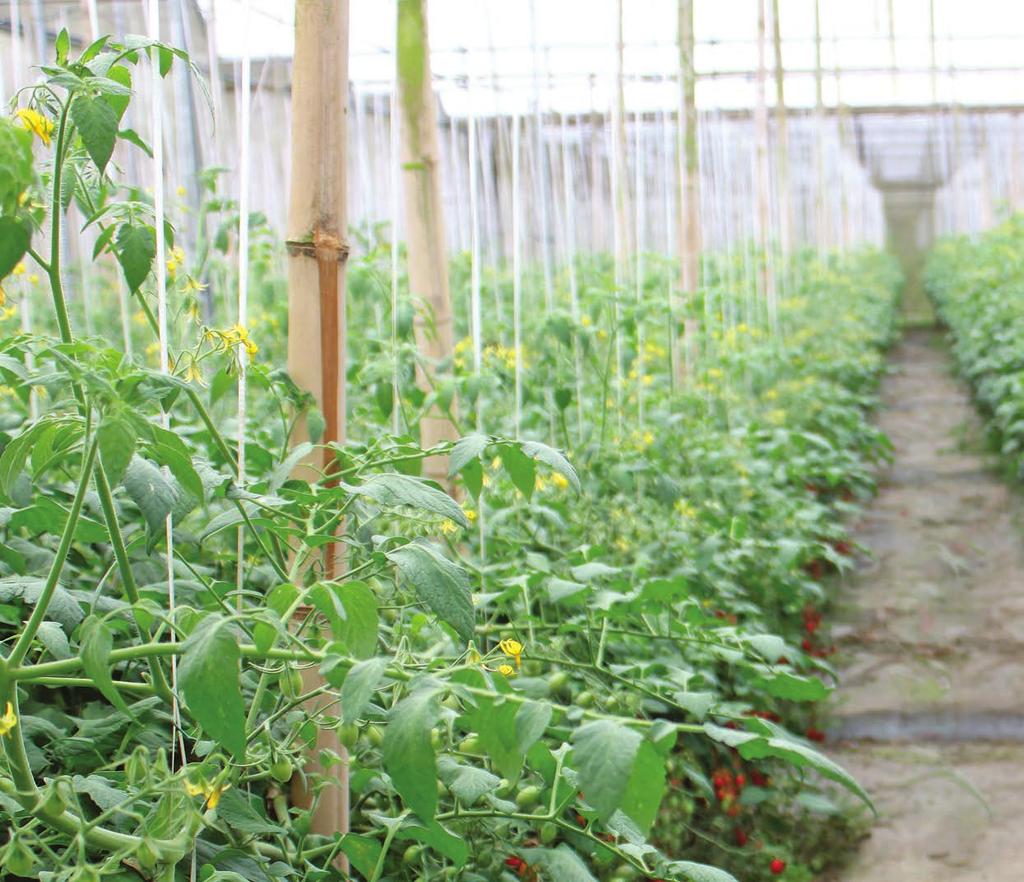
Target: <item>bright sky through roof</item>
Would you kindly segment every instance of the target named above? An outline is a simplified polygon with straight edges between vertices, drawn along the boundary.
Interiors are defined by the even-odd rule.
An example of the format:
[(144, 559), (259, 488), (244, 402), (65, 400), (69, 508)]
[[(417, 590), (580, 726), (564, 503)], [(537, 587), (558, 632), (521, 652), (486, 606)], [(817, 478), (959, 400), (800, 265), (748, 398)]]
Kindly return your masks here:
[[(477, 113), (528, 111), (538, 96), (542, 108), (573, 112), (608, 108), (615, 69), (616, 0), (430, 0), (428, 5), (433, 70), (445, 109), (456, 116), (468, 112), (470, 99)], [(840, 84), (842, 100), (850, 104), (931, 103), (929, 0), (894, 0), (895, 62), (900, 76), (892, 76), (893, 48), (889, 38), (888, 0), (821, 0), (825, 101), (834, 105), (838, 97), (833, 71), (837, 63), (844, 69)], [(1024, 61), (1024, 4), (1018, 0), (935, 0), (939, 103), (1019, 103), (1024, 92), (1024, 72), (1016, 70)], [(698, 72), (706, 76), (699, 85), (698, 103), (705, 108), (750, 107), (754, 100), (754, 84), (747, 78), (729, 74), (756, 68), (757, 0), (695, 0)], [(676, 74), (676, 0), (625, 0), (625, 63), (629, 110), (674, 108), (679, 97), (671, 78)], [(351, 0), (350, 77), (356, 89), (388, 89), (393, 65), (394, 0)], [(811, 106), (814, 100), (814, 0), (780, 0), (788, 105)], [(293, 3), (286, 0), (250, 0), (250, 50), (253, 57), (291, 55)], [(239, 57), (244, 50), (242, 0), (204, 0), (216, 4), (219, 52), (226, 57)], [(472, 77), (472, 95), (467, 94), (467, 77)], [(768, 45), (769, 77), (773, 52)]]

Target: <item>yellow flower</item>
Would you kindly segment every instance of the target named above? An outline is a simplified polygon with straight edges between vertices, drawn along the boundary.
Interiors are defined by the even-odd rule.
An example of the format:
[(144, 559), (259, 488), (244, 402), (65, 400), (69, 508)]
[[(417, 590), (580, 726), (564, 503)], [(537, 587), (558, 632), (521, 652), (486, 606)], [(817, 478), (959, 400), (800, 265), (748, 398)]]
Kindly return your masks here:
[(39, 282), (39, 276), (33, 273), (28, 276), (28, 281), (33, 285), (37, 285)]
[(456, 533), (458, 530), (458, 526), (450, 519), (445, 519), (441, 524), (440, 528), (442, 533), (446, 535), (450, 535)]
[(12, 703), (9, 700), (6, 704), (5, 712), (0, 719), (0, 736), (5, 736), (13, 730), (17, 724), (17, 716), (15, 715)]
[(468, 521), (471, 523), (475, 521), (477, 517), (477, 512), (472, 509), (465, 509), (465, 515)]
[(558, 472), (554, 472), (551, 476), (551, 482), (557, 489), (564, 490), (569, 486), (569, 480), (562, 474)]
[(184, 379), (189, 383), (194, 382), (201, 386), (205, 385), (204, 379), (201, 371), (195, 362), (191, 362), (186, 368)]
[(204, 290), (209, 286), (203, 284), (191, 276), (188, 276), (185, 286), (185, 291), (192, 291), (196, 292)]
[(642, 439), (645, 446), (649, 446), (655, 442), (655, 436), (649, 429), (643, 433)]
[(256, 343), (251, 340), (247, 340), (245, 344), (246, 352), (250, 358), (254, 356), (258, 351), (258, 347)]
[(535, 478), (535, 490), (539, 491), (543, 491), (547, 486), (547, 482), (543, 475), (538, 474)]
[(642, 378), (642, 383), (646, 386), (650, 386), (653, 382), (653, 377), (649, 374), (645, 374)]
[(171, 277), (174, 277), (177, 269), (177, 262), (173, 258), (166, 261), (166, 267), (168, 272)]
[(187, 193), (185, 186), (179, 185), (176, 189), (176, 193), (178, 197), (184, 197)]
[(54, 125), (52, 121), (36, 111), (28, 108), (21, 108), (16, 111), (16, 115), (20, 120), (24, 128), (39, 137), (45, 146), (49, 147), (54, 129)]
[(132, 318), (135, 323), (145, 326), (148, 323), (146, 313), (142, 310), (138, 310), (133, 314)]
[(193, 797), (202, 795), (205, 800), (205, 807), (209, 809), (216, 808), (223, 793), (230, 788), (230, 784), (213, 783), (202, 781), (198, 783), (192, 782), (186, 779), (184, 783), (185, 788), (188, 795)]
[(0, 287), (0, 308), (6, 303), (6, 293), (1, 285)]
[(507, 678), (515, 677), (516, 673), (515, 669), (511, 665), (505, 664), (499, 665), (498, 672)]
[(178, 246), (176, 246), (171, 249), (171, 256), (178, 264), (184, 263), (185, 259), (185, 254), (182, 248)]
[(592, 323), (590, 316), (584, 314), (581, 318), (581, 325), (584, 327), (590, 327)]
[(523, 651), (523, 647), (521, 643), (514, 639), (508, 638), (499, 642), (499, 648), (506, 656), (514, 659), (517, 669), (521, 669), (521, 658)]
[(24, 262), (17, 263), (12, 272), (13, 275), (21, 275), (26, 273), (26, 267)]

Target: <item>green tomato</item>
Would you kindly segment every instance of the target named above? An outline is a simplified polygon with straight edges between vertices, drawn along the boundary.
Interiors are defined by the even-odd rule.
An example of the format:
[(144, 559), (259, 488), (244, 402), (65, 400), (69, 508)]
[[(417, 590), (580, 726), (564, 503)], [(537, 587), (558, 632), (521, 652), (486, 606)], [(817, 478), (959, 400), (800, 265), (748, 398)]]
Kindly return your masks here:
[(349, 750), (355, 747), (359, 737), (359, 728), (354, 724), (350, 723), (341, 725), (338, 729), (339, 740), (344, 747)]
[(442, 743), (442, 737), (439, 729), (435, 727), (430, 730), (430, 735), (431, 745), (434, 751), (440, 750)]
[(569, 676), (567, 672), (563, 671), (557, 671), (548, 676), (548, 687), (552, 693), (560, 693), (569, 685)]
[(557, 837), (558, 833), (558, 829), (557, 825), (551, 822), (546, 822), (540, 826), (539, 835), (541, 842), (546, 845), (550, 845)]
[(462, 740), (459, 744), (460, 751), (471, 754), (477, 754), (481, 752), (481, 745), (479, 737), (475, 734), (471, 734)]
[(495, 791), (496, 795), (502, 798), (509, 796), (512, 791), (514, 786), (512, 782), (505, 778), (501, 778)]
[(369, 724), (365, 730), (365, 734), (370, 744), (374, 747), (380, 747), (383, 741), (384, 736), (379, 727), (374, 724)]
[(408, 864), (417, 863), (423, 850), (423, 846), (420, 844), (412, 844), (405, 851), (402, 858), (403, 863)]
[(67, 804), (65, 799), (59, 788), (58, 784), (54, 783), (48, 789), (44, 795), (42, 801), (38, 807), (38, 811), (47, 818), (56, 819), (62, 816), (67, 808)]
[(591, 692), (584, 690), (577, 695), (575, 699), (575, 703), (578, 707), (585, 708), (591, 707), (594, 703), (594, 696)]
[(542, 792), (540, 787), (534, 785), (530, 785), (520, 790), (516, 796), (515, 801), (518, 808), (525, 811), (535, 806), (539, 801)]
[(297, 670), (293, 668), (289, 668), (281, 674), (280, 683), (283, 693), (290, 698), (295, 698), (302, 694), (303, 690), (303, 683), (301, 673)]
[(291, 779), (294, 770), (293, 765), (290, 759), (286, 757), (280, 757), (271, 765), (270, 772), (271, 776), (277, 781), (281, 783), (286, 783)]

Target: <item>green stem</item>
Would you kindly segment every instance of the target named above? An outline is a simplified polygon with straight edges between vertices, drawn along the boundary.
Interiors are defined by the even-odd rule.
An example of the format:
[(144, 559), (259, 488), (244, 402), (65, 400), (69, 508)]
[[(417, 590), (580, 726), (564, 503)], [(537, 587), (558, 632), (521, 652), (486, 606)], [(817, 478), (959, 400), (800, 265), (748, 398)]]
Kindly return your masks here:
[(44, 620), (50, 603), (57, 587), (60, 575), (67, 558), (82, 509), (92, 474), (92, 468), (97, 452), (98, 442), (95, 436), (87, 448), (76, 493), (44, 586), (31, 615), (6, 662), (12, 668), (17, 668), (27, 653), (39, 627)]

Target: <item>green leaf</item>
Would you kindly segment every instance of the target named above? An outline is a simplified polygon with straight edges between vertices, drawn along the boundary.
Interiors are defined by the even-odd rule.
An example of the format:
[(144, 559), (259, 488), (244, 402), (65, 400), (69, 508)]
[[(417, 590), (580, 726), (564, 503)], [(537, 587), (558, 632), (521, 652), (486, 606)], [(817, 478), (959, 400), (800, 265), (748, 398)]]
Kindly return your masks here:
[(103, 620), (90, 616), (82, 623), (80, 649), (83, 669), (103, 696), (118, 709), (131, 716), (129, 709), (121, 694), (114, 685), (111, 674), (109, 658), (113, 645), (113, 637), (109, 628)]
[(70, 46), (70, 37), (67, 28), (62, 28), (55, 40), (55, 58), (58, 65), (64, 65), (67, 63)]
[(114, 109), (118, 122), (124, 115), (130, 102), (130, 93), (132, 86), (132, 80), (131, 71), (123, 65), (115, 65), (107, 70), (107, 77), (130, 91), (128, 95), (116, 94), (112, 92), (105, 92), (102, 98)]
[(665, 759), (650, 741), (645, 739), (640, 745), (629, 781), (621, 801), (621, 811), (631, 819), (646, 837), (657, 816), (661, 803), (666, 791), (666, 772)]
[(784, 640), (780, 636), (769, 634), (759, 634), (746, 637), (746, 641), (754, 651), (773, 664), (790, 653)]
[(239, 763), (245, 759), (245, 711), (240, 688), (240, 650), (231, 622), (219, 614), (212, 614), (203, 619), (185, 641), (184, 650), (179, 667), (179, 684), (190, 714), (209, 735), (228, 750)]
[(678, 879), (687, 880), (687, 882), (739, 882), (734, 876), (727, 872), (712, 866), (688, 861), (673, 861), (658, 870)]
[(44, 419), (33, 424), (7, 444), (0, 456), (0, 494), (9, 499), (14, 484), (24, 469), (34, 445), (45, 431), (52, 427), (53, 422)]
[(141, 511), (151, 531), (158, 535), (164, 528), (167, 516), (174, 511), (181, 497), (180, 488), (168, 480), (157, 466), (136, 455), (131, 459), (123, 479), (124, 486), (129, 496)]
[(841, 785), (864, 801), (875, 812), (873, 803), (868, 795), (850, 773), (827, 757), (806, 745), (796, 741), (778, 737), (766, 738), (755, 736), (754, 740), (746, 742), (739, 746), (739, 753), (746, 759), (756, 759), (770, 756), (785, 760), (799, 767), (810, 767), (823, 776)]
[(22, 195), (31, 185), (35, 178), (32, 134), (9, 118), (0, 117), (0, 213), (11, 215), (17, 212)]
[(429, 684), (416, 690), (400, 701), (390, 712), (382, 746), (383, 765), (391, 778), (393, 784), (407, 806), (426, 822), (433, 820), (437, 808), (436, 761), (431, 742), (430, 731), (440, 717), (440, 688)]
[(463, 470), (468, 464), (479, 461), (479, 458), (490, 442), (490, 438), (486, 435), (474, 433), (466, 436), (458, 440), (452, 449), (449, 460), (449, 476), (454, 476)]
[[(45, 582), (40, 578), (28, 576), (17, 576), (0, 579), (0, 603), (10, 603), (19, 601), (31, 606), (36, 604), (41, 596)], [(47, 617), (60, 624), (68, 634), (83, 620), (84, 615), (79, 604), (67, 590), (58, 586), (52, 595), (47, 611)]]
[(384, 677), (388, 662), (385, 657), (377, 657), (358, 662), (352, 666), (341, 685), (341, 696), (342, 716), (344, 723), (353, 723), (362, 717), (372, 697)]
[(252, 836), (260, 836), (264, 835), (277, 836), (283, 832), (281, 827), (268, 821), (255, 807), (252, 800), (244, 792), (237, 789), (231, 789), (223, 793), (217, 807), (217, 814), (218, 820), (224, 821), (228, 826), (240, 833)]
[(352, 865), (364, 878), (371, 878), (380, 856), (381, 846), (377, 840), (371, 837), (349, 832), (343, 835), (341, 842), (341, 850), (349, 859)]
[(101, 462), (109, 484), (114, 487), (120, 484), (135, 452), (137, 437), (135, 430), (130, 421), (118, 414), (112, 414), (104, 417), (97, 431), (97, 437)]
[(344, 644), (349, 653), (358, 658), (365, 658), (373, 655), (376, 648), (378, 624), (376, 595), (366, 583), (359, 581), (342, 583), (318, 583), (311, 588), (308, 595), (313, 604), (328, 620), (336, 640)]
[(10, 274), (27, 252), (31, 242), (31, 223), (26, 219), (15, 216), (0, 217), (0, 281)]
[(424, 540), (416, 540), (386, 553), (387, 558), (396, 564), (401, 578), (413, 587), (420, 599), (440, 618), (452, 626), (462, 639), (468, 643), (474, 637), (475, 621), (472, 597), (468, 577), (462, 569), (442, 555), (438, 549)]
[(80, 94), (72, 100), (70, 115), (78, 130), (87, 152), (102, 175), (112, 155), (118, 132), (119, 115), (113, 106), (107, 101), (101, 98), (93, 98), (84, 94)]
[(640, 733), (618, 722), (610, 720), (597, 720), (583, 725), (573, 733), (572, 741), (574, 746), (572, 764), (579, 774), (579, 785), (587, 803), (594, 807), (602, 820), (607, 820), (620, 806), (631, 776), (638, 751), (643, 739)]
[(501, 779), (485, 769), (461, 764), (448, 757), (442, 757), (439, 763), (439, 775), (442, 782), (465, 806), (471, 806), (486, 794), (495, 791), (501, 783)]
[(457, 836), (435, 821), (426, 826), (406, 823), (400, 827), (396, 838), (400, 840), (412, 840), (421, 842), (434, 851), (448, 858), (458, 867), (464, 866), (469, 857), (469, 846), (464, 836)]
[(125, 279), (130, 291), (134, 293), (139, 289), (150, 273), (156, 254), (155, 230), (149, 225), (135, 225), (125, 222), (118, 229), (115, 242), (115, 253), (124, 273)]
[(151, 146), (133, 129), (127, 128), (118, 131), (119, 138), (132, 144), (140, 149), (144, 152), (152, 159), (153, 153)]
[(556, 849), (535, 848), (521, 849), (519, 852), (528, 863), (538, 867), (544, 871), (545, 877), (558, 882), (598, 882), (576, 852), (569, 845), (562, 843)]
[(499, 454), (502, 464), (516, 488), (529, 500), (535, 488), (536, 472), (534, 461), (522, 451), (518, 445), (505, 443), (499, 446)]
[(808, 701), (818, 701), (826, 699), (833, 691), (820, 680), (814, 677), (804, 677), (785, 672), (779, 672), (769, 676), (764, 676), (756, 679), (753, 683), (754, 688), (762, 689), (775, 697), (786, 700), (803, 702)]
[(495, 768), (507, 779), (514, 780), (523, 766), (524, 753), (520, 751), (517, 733), (517, 715), (519, 706), (513, 702), (481, 698), (473, 711), (467, 715), (467, 722), (470, 728), (476, 732), (483, 750), (491, 760)]
[(566, 478), (577, 492), (581, 490), (578, 475), (573, 467), (561, 452), (543, 443), (532, 441), (522, 442), (521, 448), (524, 454), (546, 464)]
[(64, 660), (72, 657), (69, 641), (64, 631), (56, 621), (42, 621), (37, 632), (38, 639), (55, 660)]
[(358, 486), (342, 485), (348, 492), (364, 496), (386, 507), (407, 506), (432, 513), (452, 520), (464, 527), (468, 527), (469, 523), (459, 504), (444, 492), (432, 486), (423, 479), (401, 474), (377, 474)]
[(525, 755), (535, 742), (539, 740), (546, 730), (552, 716), (553, 708), (549, 703), (538, 701), (527, 701), (520, 706), (515, 718), (515, 728), (517, 748), (521, 754)]

